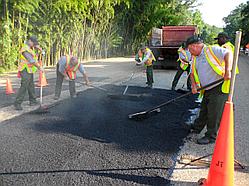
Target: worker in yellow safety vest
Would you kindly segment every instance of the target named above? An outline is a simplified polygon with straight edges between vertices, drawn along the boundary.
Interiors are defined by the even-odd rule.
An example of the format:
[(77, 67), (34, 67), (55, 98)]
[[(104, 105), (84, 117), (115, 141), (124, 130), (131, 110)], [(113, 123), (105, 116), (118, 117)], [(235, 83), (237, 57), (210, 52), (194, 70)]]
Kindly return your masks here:
[[(226, 32), (223, 32), (219, 33), (217, 37), (213, 39), (217, 40), (217, 44), (221, 47), (225, 48), (231, 51), (233, 52), (231, 53), (234, 53), (234, 49), (235, 49), (233, 44), (229, 41), (229, 37), (227, 33)], [(238, 67), (236, 67), (236, 68), (236, 72), (238, 75), (239, 71)]]
[[(139, 49), (138, 53), (135, 58), (136, 62), (137, 60), (136, 64), (139, 65), (144, 64), (146, 68), (147, 83), (146, 81), (146, 83), (148, 88), (153, 88), (154, 79), (153, 78), (153, 62), (156, 61), (156, 60), (153, 53), (149, 48), (144, 45), (141, 45), (140, 49)], [(138, 59), (141, 58), (142, 60)]]
[[(177, 84), (182, 74), (186, 71), (187, 73), (189, 75), (190, 71), (191, 55), (189, 51), (185, 47), (185, 43), (183, 43), (181, 47), (178, 49), (178, 53), (179, 57), (177, 61), (178, 63), (178, 69), (173, 80), (171, 89), (174, 90), (175, 90)], [(190, 75), (189, 77), (188, 75), (187, 81), (187, 87), (190, 91), (191, 90), (191, 86)]]
[(43, 71), (43, 69), (38, 62), (38, 59), (42, 51), (40, 47), (37, 39), (35, 36), (31, 36), (28, 41), (24, 44), (20, 51), (20, 57), (18, 63), (18, 75), (21, 79), (21, 87), (20, 87), (15, 101), (14, 106), (16, 110), (22, 110), (21, 104), (23, 101), (26, 93), (28, 90), (30, 106), (38, 104), (36, 100), (33, 74), (38, 70), (36, 69)]
[(207, 131), (205, 134), (205, 136), (197, 140), (197, 144), (206, 144), (215, 142), (215, 141), (221, 118), (225, 102), (227, 101), (230, 86), (230, 82), (232, 65), (232, 53), (230, 50), (217, 46), (207, 46), (202, 42), (200, 38), (196, 36), (191, 36), (193, 37), (188, 38), (186, 44), (189, 50), (192, 55), (193, 59), (191, 66), (191, 73), (192, 91), (194, 94), (197, 93), (197, 89), (201, 87), (209, 84), (224, 77), (224, 81), (218, 84), (208, 88), (206, 88), (204, 93), (199, 116), (191, 127), (192, 131), (196, 133), (200, 133), (207, 125)]
[(76, 57), (68, 55), (66, 55), (61, 57), (57, 64), (56, 73), (57, 77), (56, 81), (55, 94), (54, 99), (57, 100), (59, 99), (61, 93), (62, 85), (64, 78), (68, 78), (69, 80), (69, 90), (71, 98), (75, 98), (76, 97), (75, 82), (76, 77), (76, 73), (79, 69), (79, 71), (83, 76), (84, 79), (86, 83), (86, 85), (89, 85), (89, 80), (83, 65), (80, 62)]

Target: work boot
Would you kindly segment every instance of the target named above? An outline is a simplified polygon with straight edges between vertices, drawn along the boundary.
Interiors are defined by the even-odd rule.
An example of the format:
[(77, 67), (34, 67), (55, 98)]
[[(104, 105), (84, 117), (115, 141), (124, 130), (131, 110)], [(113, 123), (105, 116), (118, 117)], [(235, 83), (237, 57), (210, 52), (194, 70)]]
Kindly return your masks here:
[(211, 143), (214, 143), (215, 141), (215, 139), (205, 136), (197, 140), (197, 144), (204, 145)]
[(23, 109), (20, 104), (14, 104), (14, 105), (15, 110), (22, 111), (20, 110), (24, 110)]
[(189, 129), (190, 133), (199, 134), (201, 133), (201, 130), (197, 130), (194, 126), (194, 124), (190, 124), (190, 131)]
[(76, 93), (75, 95), (72, 95), (71, 98), (73, 99), (77, 98), (77, 97)]
[(145, 88), (149, 88), (152, 89), (153, 87), (153, 85), (151, 84), (147, 84), (149, 85)]
[(60, 98), (58, 96), (54, 96), (54, 100), (58, 100)]
[(39, 104), (36, 100), (29, 103), (31, 104), (28, 105), (33, 106), (38, 105)]
[(175, 86), (173, 86), (172, 85), (171, 90), (175, 91)]

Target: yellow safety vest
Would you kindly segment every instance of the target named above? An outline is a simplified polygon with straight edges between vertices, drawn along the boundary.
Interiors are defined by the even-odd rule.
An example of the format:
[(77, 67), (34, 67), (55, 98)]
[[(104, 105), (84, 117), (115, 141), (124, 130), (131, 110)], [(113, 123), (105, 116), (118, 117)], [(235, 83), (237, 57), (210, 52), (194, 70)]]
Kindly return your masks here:
[[(231, 51), (232, 51), (233, 55), (234, 53), (234, 49), (235, 51), (234, 45), (230, 42), (229, 41), (227, 42), (223, 45), (221, 47), (225, 48)], [(239, 74), (239, 70), (237, 65), (236, 70), (236, 74)]]
[(27, 52), (32, 55), (32, 56), (35, 61), (36, 64), (38, 59), (37, 56), (37, 55), (34, 49), (33, 51), (27, 44), (23, 44), (25, 45), (21, 48), (20, 53), (20, 55), (18, 67), (18, 71), (24, 71), (22, 70), (26, 69), (28, 73), (35, 73), (37, 71), (37, 67), (31, 63), (29, 63), (29, 62), (23, 55), (24, 52)]
[[(207, 47), (204, 47), (204, 53), (207, 61), (214, 71), (219, 75), (223, 77), (224, 77), (225, 71), (225, 64), (224, 60), (222, 61), (219, 60), (217, 56), (213, 53), (212, 48), (211, 46)], [(196, 68), (196, 56), (193, 56), (192, 70), (191, 74), (194, 78), (196, 87), (199, 88), (201, 88), (201, 86), (198, 74)], [(222, 92), (225, 93), (229, 93), (230, 87), (230, 80), (227, 80), (223, 82), (222, 88)]]
[(70, 67), (70, 58), (72, 58), (68, 55), (66, 55), (66, 66), (65, 70), (67, 75), (68, 75), (71, 80), (77, 79), (76, 78), (76, 73), (79, 68), (80, 64), (79, 60), (78, 63), (79, 64), (74, 65), (76, 66)]
[(179, 56), (178, 60), (180, 61), (180, 66), (182, 70), (186, 70), (188, 67), (189, 65), (190, 64), (184, 61), (180, 58), (180, 54), (181, 52), (184, 56), (186, 61), (189, 61), (186, 51), (187, 50), (184, 50), (181, 46), (178, 50), (178, 54)]
[[(150, 55), (150, 56), (148, 60), (144, 63), (146, 67), (147, 66), (152, 66), (154, 60), (155, 62), (156, 60), (152, 51), (148, 48), (146, 48), (146, 53), (148, 53), (149, 51)], [(145, 55), (144, 53), (142, 59), (143, 60), (145, 56)]]

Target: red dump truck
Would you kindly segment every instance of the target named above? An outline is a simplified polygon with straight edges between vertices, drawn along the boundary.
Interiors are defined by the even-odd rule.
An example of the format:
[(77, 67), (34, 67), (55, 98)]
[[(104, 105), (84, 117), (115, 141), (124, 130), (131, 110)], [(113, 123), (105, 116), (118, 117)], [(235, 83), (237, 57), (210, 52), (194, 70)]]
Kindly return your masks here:
[(154, 64), (154, 68), (167, 68), (171, 67), (175, 68), (177, 65), (178, 54), (177, 51), (183, 42), (185, 42), (188, 37), (198, 34), (198, 31), (196, 26), (163, 26), (162, 29), (154, 28), (152, 30), (151, 39), (149, 47), (153, 52), (157, 61)]

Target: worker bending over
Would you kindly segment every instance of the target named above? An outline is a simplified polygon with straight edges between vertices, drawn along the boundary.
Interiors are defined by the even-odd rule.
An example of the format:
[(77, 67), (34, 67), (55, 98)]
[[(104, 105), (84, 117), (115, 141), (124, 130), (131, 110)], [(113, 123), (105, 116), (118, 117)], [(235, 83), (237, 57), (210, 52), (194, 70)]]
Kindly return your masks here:
[(232, 52), (227, 49), (217, 46), (206, 46), (197, 36), (193, 36), (188, 38), (186, 44), (189, 50), (193, 57), (191, 68), (191, 73), (192, 91), (194, 94), (197, 93), (197, 88), (199, 88), (222, 78), (224, 78), (225, 81), (211, 87), (205, 89), (202, 102), (199, 116), (191, 127), (192, 132), (199, 133), (202, 131), (205, 126), (207, 126), (207, 131), (205, 134), (205, 136), (197, 140), (197, 144), (206, 144), (215, 142), (220, 123), (221, 118), (223, 111), (224, 105), (227, 100), (230, 86), (230, 82), (232, 65)]
[[(146, 67), (146, 71), (147, 81), (146, 83), (148, 88), (152, 88), (153, 86), (154, 81), (153, 78), (153, 61), (156, 61), (153, 53), (148, 47), (144, 46), (142, 46), (138, 52), (137, 56), (136, 54), (136, 59), (137, 63), (135, 64), (139, 65), (144, 64)], [(139, 57), (140, 59), (141, 57), (142, 61), (140, 61)]]
[(43, 71), (43, 68), (39, 65), (38, 61), (38, 57), (42, 51), (40, 47), (37, 39), (35, 36), (31, 36), (28, 41), (24, 44), (20, 51), (20, 56), (18, 64), (18, 75), (21, 79), (21, 87), (20, 87), (15, 101), (14, 106), (16, 110), (22, 110), (21, 103), (23, 102), (26, 92), (28, 91), (30, 107), (39, 103), (36, 100), (35, 89), (34, 82), (34, 78), (33, 74), (39, 69), (39, 70)]
[(59, 99), (61, 92), (63, 80), (68, 77), (69, 81), (69, 89), (71, 98), (75, 98), (76, 97), (75, 82), (77, 69), (82, 74), (87, 86), (89, 84), (89, 80), (85, 70), (83, 66), (78, 60), (77, 58), (72, 56), (67, 55), (61, 57), (57, 64), (57, 68), (56, 72), (57, 76), (56, 83), (55, 91), (55, 95), (54, 99), (57, 100)]
[(190, 69), (191, 55), (187, 48), (185, 48), (185, 43), (183, 43), (181, 47), (178, 50), (179, 59), (177, 60), (178, 62), (178, 70), (176, 74), (172, 83), (172, 90), (175, 90), (177, 84), (182, 74), (186, 71), (188, 75), (187, 83), (187, 87), (190, 91), (191, 89), (191, 83), (189, 73), (190, 73)]

